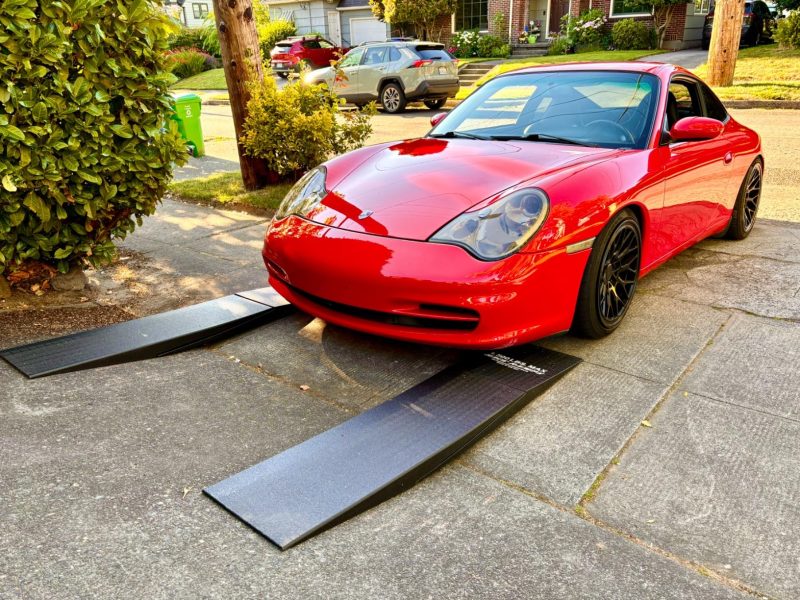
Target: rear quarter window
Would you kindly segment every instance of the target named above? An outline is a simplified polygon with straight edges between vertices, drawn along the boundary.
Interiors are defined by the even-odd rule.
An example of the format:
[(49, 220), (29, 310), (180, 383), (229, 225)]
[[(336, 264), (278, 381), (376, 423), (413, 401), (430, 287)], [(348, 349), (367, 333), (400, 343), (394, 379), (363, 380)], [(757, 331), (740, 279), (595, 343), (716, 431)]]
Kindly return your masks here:
[(418, 55), (423, 59), (448, 61), (453, 60), (453, 56), (443, 49), (427, 47), (417, 47), (415, 50)]

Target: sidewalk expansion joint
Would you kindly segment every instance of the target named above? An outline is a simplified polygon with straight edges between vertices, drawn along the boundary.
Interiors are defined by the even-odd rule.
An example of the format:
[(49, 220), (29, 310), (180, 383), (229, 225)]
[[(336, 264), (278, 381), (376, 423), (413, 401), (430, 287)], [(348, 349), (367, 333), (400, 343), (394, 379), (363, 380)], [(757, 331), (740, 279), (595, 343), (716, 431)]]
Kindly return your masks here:
[(467, 463), (461, 458), (454, 463), (481, 476), (488, 478), (510, 489), (543, 503), (560, 512), (578, 518), (603, 531), (626, 541), (712, 580), (722, 585), (753, 596), (763, 600), (767, 600), (769, 596), (736, 579), (727, 576), (696, 562), (689, 560), (635, 536), (623, 530), (613, 526), (591, 515), (579, 504), (574, 510), (558, 503), (546, 496), (522, 486), (495, 476), (479, 467)]
[[(221, 342), (217, 345), (210, 345), (205, 350), (215, 353), (229, 361), (264, 377), (272, 382), (281, 384), (295, 390), (301, 390), (298, 384), (286, 378), (278, 376), (265, 370), (262, 366), (256, 365), (240, 359), (226, 352), (220, 346), (225, 342)], [(359, 411), (355, 410), (351, 407), (335, 401), (311, 388), (307, 390), (303, 390), (302, 393), (344, 412), (349, 415), (357, 414)]]

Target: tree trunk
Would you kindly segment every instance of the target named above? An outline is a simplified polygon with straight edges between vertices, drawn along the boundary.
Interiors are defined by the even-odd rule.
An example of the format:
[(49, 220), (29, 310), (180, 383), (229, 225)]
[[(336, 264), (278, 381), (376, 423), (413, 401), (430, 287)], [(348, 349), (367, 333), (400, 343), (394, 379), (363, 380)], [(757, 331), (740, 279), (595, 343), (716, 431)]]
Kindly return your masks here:
[(714, 12), (714, 19), (709, 51), (707, 83), (712, 86), (728, 86), (732, 84), (741, 35), (745, 0), (717, 0)]
[(213, 7), (219, 38), (224, 71), (228, 88), (237, 141), (241, 172), (244, 186), (248, 190), (254, 190), (265, 186), (274, 178), (263, 160), (247, 156), (240, 142), (247, 113), (247, 106), (250, 96), (247, 85), (251, 79), (261, 80), (263, 76), (260, 49), (251, 0), (213, 0)]
[(669, 5), (661, 9), (664, 12), (659, 17), (656, 28), (658, 36), (658, 47), (659, 49), (663, 48), (666, 33), (671, 21), (674, 9), (674, 5)]

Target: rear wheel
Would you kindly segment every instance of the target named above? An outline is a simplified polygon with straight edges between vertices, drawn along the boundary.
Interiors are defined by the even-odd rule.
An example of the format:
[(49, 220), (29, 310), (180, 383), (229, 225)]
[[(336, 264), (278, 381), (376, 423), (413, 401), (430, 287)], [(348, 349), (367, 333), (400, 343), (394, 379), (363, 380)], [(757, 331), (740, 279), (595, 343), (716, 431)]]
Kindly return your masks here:
[(710, 38), (707, 38), (703, 37), (701, 43), (701, 48), (704, 50), (708, 50), (710, 46)]
[(750, 167), (740, 187), (725, 237), (735, 240), (741, 240), (747, 237), (754, 227), (760, 200), (763, 176), (763, 165), (760, 160), (756, 160)]
[(573, 325), (574, 332), (589, 338), (598, 338), (608, 335), (616, 329), (626, 314), (635, 293), (639, 272), (641, 252), (641, 230), (637, 218), (631, 211), (626, 209), (615, 215), (596, 239), (582, 279)]
[(406, 99), (403, 91), (396, 83), (389, 83), (382, 89), (380, 98), (383, 109), (387, 112), (392, 114), (401, 112), (405, 109), (406, 103)]
[(436, 110), (440, 109), (444, 106), (446, 102), (446, 98), (440, 98), (442, 99), (429, 100), (425, 100), (424, 103), (426, 107), (432, 110)]
[(278, 75), (283, 79), (288, 79), (289, 77), (289, 73), (287, 72), (279, 72)]

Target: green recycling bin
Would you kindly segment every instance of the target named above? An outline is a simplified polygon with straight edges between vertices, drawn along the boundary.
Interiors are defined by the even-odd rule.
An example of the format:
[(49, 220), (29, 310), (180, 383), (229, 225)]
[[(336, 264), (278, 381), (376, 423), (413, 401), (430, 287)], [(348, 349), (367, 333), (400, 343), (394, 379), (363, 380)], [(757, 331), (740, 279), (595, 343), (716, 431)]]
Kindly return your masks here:
[(194, 156), (202, 156), (205, 154), (202, 129), (200, 118), (201, 108), (201, 98), (196, 94), (191, 93), (174, 96), (175, 106), (175, 112), (173, 118), (177, 121), (180, 134), (186, 141)]

